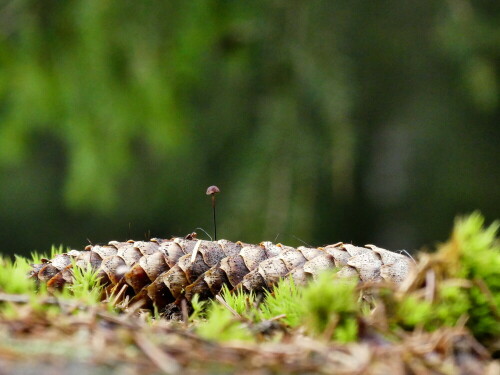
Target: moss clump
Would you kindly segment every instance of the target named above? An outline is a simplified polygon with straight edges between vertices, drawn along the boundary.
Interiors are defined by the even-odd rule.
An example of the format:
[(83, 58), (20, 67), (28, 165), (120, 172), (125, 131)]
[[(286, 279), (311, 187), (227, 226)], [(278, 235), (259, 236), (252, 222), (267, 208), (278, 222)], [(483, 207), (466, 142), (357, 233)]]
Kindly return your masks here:
[(500, 242), (496, 236), (499, 226), (497, 221), (488, 227), (484, 227), (484, 218), (478, 213), (474, 213), (466, 218), (460, 218), (456, 221), (451, 240), (440, 249), (439, 254), (443, 260), (453, 265), (450, 276), (470, 280), (471, 286), (466, 290), (469, 304), (467, 311), (469, 317), (468, 325), (476, 337), (483, 339), (493, 338), (500, 335)]
[(8, 258), (4, 258), (0, 257), (0, 292), (15, 294), (34, 294), (36, 290), (36, 286), (34, 282), (26, 277), (26, 276), (31, 269), (29, 262), (24, 258), (20, 257), (16, 257), (14, 261)]
[(415, 296), (409, 295), (401, 300), (396, 306), (396, 318), (397, 322), (402, 328), (407, 329), (412, 329), (421, 324), (427, 322), (431, 321), (433, 313), (433, 307), (431, 303), (423, 301)]
[[(500, 318), (498, 314), (500, 310), (500, 246), (496, 236), (498, 224), (494, 223), (488, 227), (484, 227), (484, 219), (478, 212), (466, 217), (457, 219), (450, 240), (439, 247), (435, 254), (421, 254), (413, 284), (403, 295), (390, 293), (383, 296), (389, 311), (388, 318), (393, 325), (408, 330), (420, 327), (428, 331), (433, 331), (444, 326), (453, 327), (460, 321), (465, 322), (476, 338), (483, 342), (488, 342), (500, 336)], [(428, 274), (432, 276), (433, 281), (427, 278)]]
[(357, 282), (352, 280), (337, 279), (330, 271), (320, 275), (318, 279), (308, 285), (303, 291), (300, 303), (302, 316), (309, 330), (316, 334), (324, 334), (329, 335), (331, 331), (333, 339), (343, 342), (355, 341), (357, 338), (358, 327), (357, 326), (357, 316), (360, 315), (360, 305), (357, 301), (359, 293), (355, 290)]
[(229, 341), (255, 341), (254, 337), (246, 325), (242, 321), (235, 319), (231, 312), (223, 306), (217, 303), (211, 303), (207, 312), (206, 319), (202, 321), (197, 325), (196, 330), (197, 334), (206, 339), (222, 342)]
[(265, 294), (265, 301), (261, 304), (259, 315), (264, 319), (271, 319), (276, 316), (285, 315), (285, 317), (280, 321), (291, 327), (297, 327), (303, 322), (303, 313), (301, 303), (302, 301), (300, 288), (297, 288), (292, 278), (288, 278), (279, 282), (272, 291), (267, 291)]

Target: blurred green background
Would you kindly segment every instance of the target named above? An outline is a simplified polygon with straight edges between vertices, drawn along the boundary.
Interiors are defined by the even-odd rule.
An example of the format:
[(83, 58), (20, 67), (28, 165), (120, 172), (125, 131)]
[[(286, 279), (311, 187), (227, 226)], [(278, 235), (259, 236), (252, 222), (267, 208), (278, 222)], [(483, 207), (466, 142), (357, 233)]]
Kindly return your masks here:
[(393, 249), (414, 249), (447, 238), (454, 215), (478, 209), (490, 220), (500, 217), (499, 173), (500, 2), (458, 0), (340, 1), (260, 1), (0, 0), (0, 252), (24, 254), (59, 244), (79, 248), (90, 242), (184, 235), (200, 227), (212, 234), (210, 198), (205, 195), (206, 186), (217, 184), (222, 191), (218, 198), (218, 237), (248, 241), (275, 240), (298, 246), (301, 240), (314, 245), (336, 242), (373, 243)]

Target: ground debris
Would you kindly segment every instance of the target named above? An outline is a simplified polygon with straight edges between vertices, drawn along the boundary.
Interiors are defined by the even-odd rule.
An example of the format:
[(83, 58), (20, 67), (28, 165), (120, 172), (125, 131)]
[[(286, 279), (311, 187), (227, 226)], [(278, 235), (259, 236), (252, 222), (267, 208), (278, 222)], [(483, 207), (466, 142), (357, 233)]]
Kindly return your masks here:
[[(43, 283), (34, 283), (24, 276), (31, 267), (27, 261), (19, 258), (14, 262), (0, 259), (0, 370), (0, 374), (178, 374), (275, 374), (460, 375), (500, 375), (500, 329), (498, 312), (500, 308), (500, 287), (498, 276), (500, 265), (500, 242), (496, 236), (496, 225), (483, 229), (483, 218), (473, 215), (457, 222), (451, 240), (440, 246), (435, 253), (417, 254), (410, 273), (398, 284), (377, 279), (370, 280), (340, 279), (335, 271), (321, 273), (301, 287), (291, 278), (278, 278), (271, 289), (260, 293), (230, 289), (225, 285), (207, 302), (207, 295), (192, 293), (187, 300), (181, 287), (175, 301), (164, 306), (145, 304), (130, 294), (130, 287), (142, 288), (139, 284), (119, 284), (112, 294), (100, 288), (99, 275), (91, 268), (74, 270), (74, 282), (57, 293), (47, 293)], [(325, 248), (342, 260), (344, 250), (352, 253), (348, 261), (374, 261), (370, 251), (380, 255), (387, 264), (396, 255), (371, 245), (366, 248), (333, 245)], [(288, 257), (293, 250), (286, 248), (276, 249), (267, 243), (269, 252), (283, 251), (291, 265), (319, 254), (320, 250), (303, 248), (301, 254)], [(156, 300), (167, 300), (160, 284), (153, 284)], [(139, 243), (143, 252), (153, 255), (152, 244)], [(376, 262), (381, 271), (395, 277), (394, 270)], [(195, 259), (209, 249), (200, 246), (189, 259)], [(216, 270), (206, 279), (213, 281), (223, 274)], [(247, 253), (263, 254), (262, 249), (250, 248)], [(103, 255), (113, 249), (93, 247)], [(130, 256), (139, 256), (133, 247)], [(273, 268), (265, 261), (266, 272)], [(316, 265), (327, 264), (320, 258)]]
[(284, 336), (279, 340), (263, 340), (259, 342), (232, 341), (220, 343), (200, 338), (193, 330), (193, 322), (188, 325), (163, 319), (149, 321), (139, 314), (129, 316), (112, 314), (97, 307), (84, 311), (59, 313), (57, 319), (51, 319), (49, 314), (41, 314), (34, 311), (29, 312), (29, 305), (19, 306), (19, 313), (15, 319), (0, 318), (0, 374), (67, 374), (78, 373), (109, 374), (120, 373), (131, 374), (184, 373), (193, 374), (216, 373), (268, 374), (272, 373), (371, 374), (480, 374), (493, 371), (498, 365), (490, 361), (488, 352), (463, 328), (442, 328), (432, 332), (404, 332), (399, 340), (387, 341), (360, 338), (359, 342), (344, 344), (312, 338), (297, 331)]

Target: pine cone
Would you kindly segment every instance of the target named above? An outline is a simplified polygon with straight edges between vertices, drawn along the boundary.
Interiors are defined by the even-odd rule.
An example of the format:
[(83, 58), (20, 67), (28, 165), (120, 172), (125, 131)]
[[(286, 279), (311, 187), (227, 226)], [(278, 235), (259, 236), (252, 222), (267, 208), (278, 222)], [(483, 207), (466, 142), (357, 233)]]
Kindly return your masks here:
[(254, 245), (224, 240), (214, 241), (197, 240), (195, 234), (182, 238), (173, 238), (169, 240), (155, 239), (144, 241), (111, 242), (107, 245), (87, 246), (83, 251), (73, 250), (34, 266), (29, 276), (46, 283), (49, 290), (59, 289), (73, 280), (72, 265), (86, 269), (89, 265), (96, 270), (108, 294), (117, 294), (123, 287), (131, 302), (141, 301), (147, 306), (162, 309), (168, 304), (185, 298), (189, 301), (197, 293), (204, 299), (218, 295), (223, 285), (236, 289), (257, 292), (272, 288), (277, 281), (290, 275), (296, 284), (302, 285), (315, 278), (322, 271), (336, 267), (340, 268), (338, 275), (342, 277), (358, 277), (362, 282), (384, 280), (400, 284), (409, 274), (413, 261), (406, 256), (370, 245), (361, 247), (340, 243), (319, 248), (293, 247), (267, 242)]

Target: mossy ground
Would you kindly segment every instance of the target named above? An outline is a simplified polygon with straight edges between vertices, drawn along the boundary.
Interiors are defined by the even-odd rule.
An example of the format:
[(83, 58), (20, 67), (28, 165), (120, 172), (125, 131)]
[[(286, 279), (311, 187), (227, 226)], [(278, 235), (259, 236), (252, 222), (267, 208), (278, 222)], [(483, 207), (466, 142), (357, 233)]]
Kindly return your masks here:
[(126, 368), (129, 373), (223, 373), (246, 372), (271, 373), (385, 373), (435, 373), (442, 374), (465, 373), (480, 374), (499, 370), (500, 326), (500, 245), (497, 236), (498, 224), (484, 227), (484, 220), (478, 213), (457, 220), (450, 240), (431, 254), (419, 253), (417, 271), (398, 289), (390, 285), (359, 285), (354, 281), (336, 279), (334, 272), (324, 274), (304, 288), (299, 288), (289, 279), (282, 280), (272, 291), (262, 295), (233, 293), (226, 289), (213, 302), (194, 299), (190, 315), (185, 309), (183, 321), (171, 321), (161, 318), (161, 312), (115, 306), (112, 297), (102, 303), (97, 277), (91, 269), (76, 271), (74, 285), (53, 296), (26, 276), (32, 262), (22, 258), (0, 259), (0, 367), (10, 373), (54, 373), (54, 369), (64, 372), (122, 373)]

